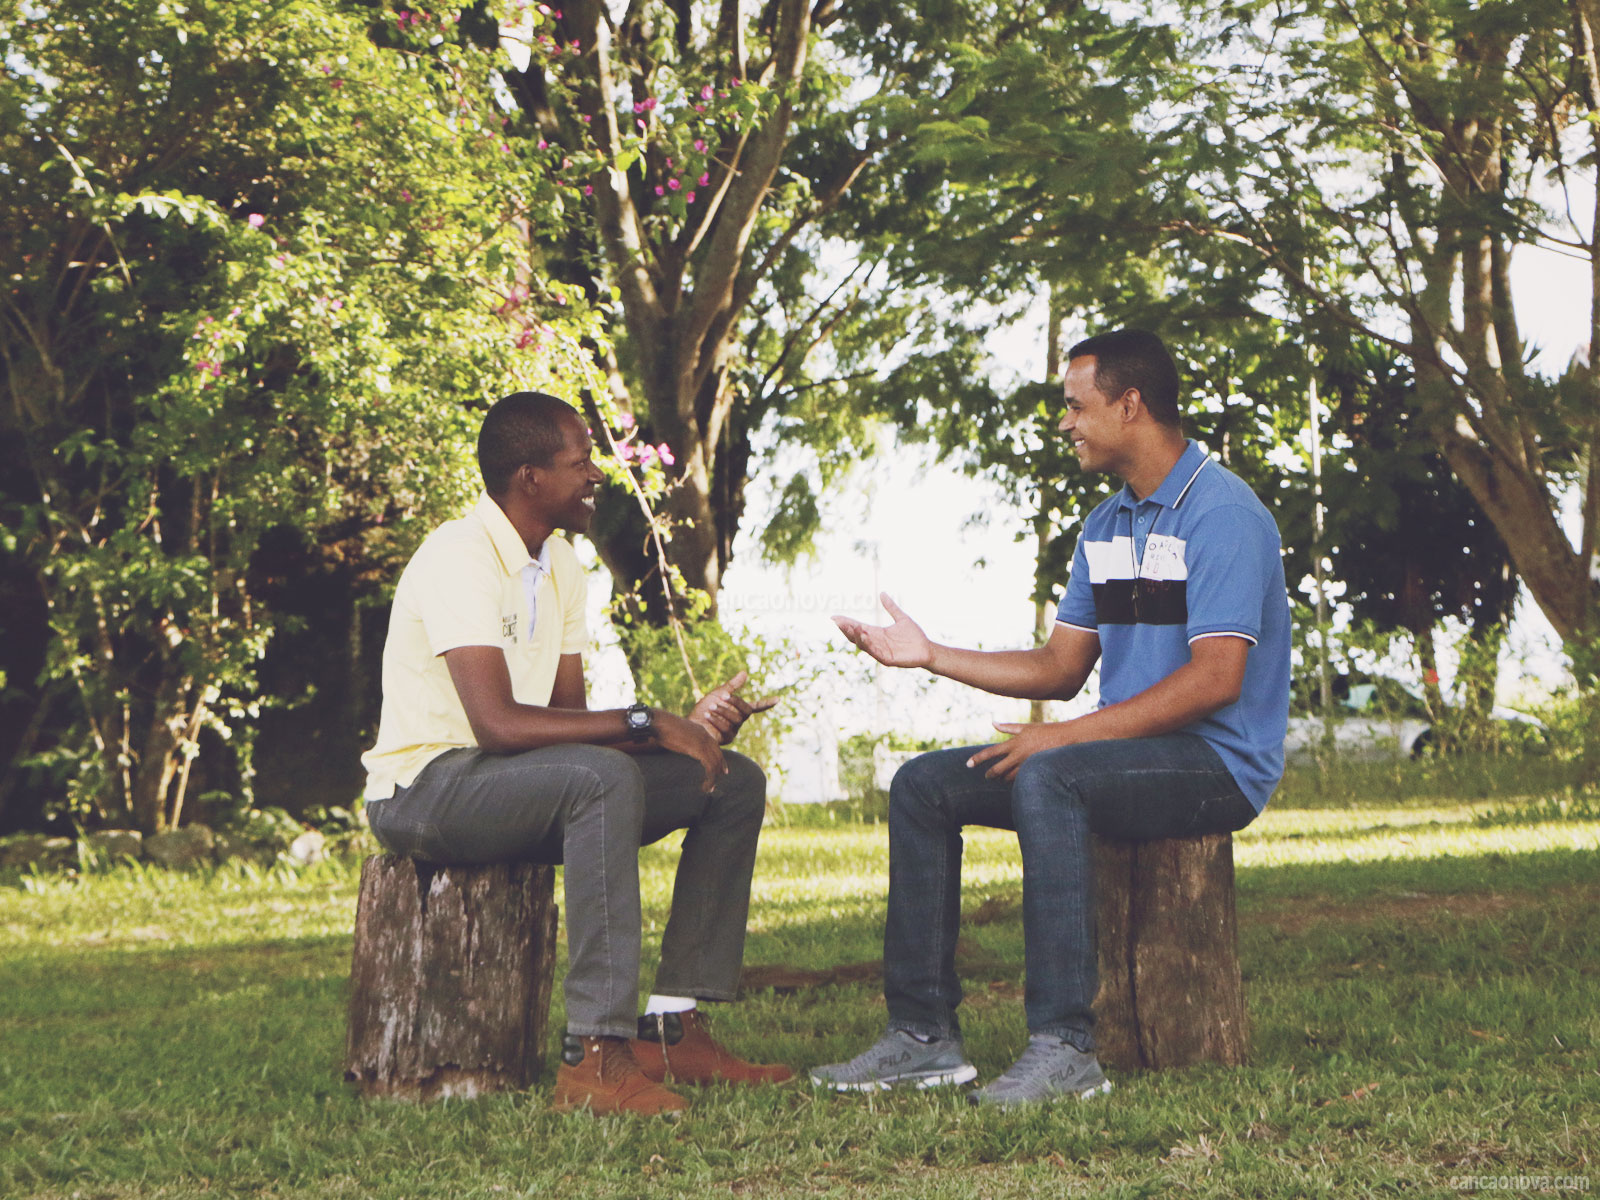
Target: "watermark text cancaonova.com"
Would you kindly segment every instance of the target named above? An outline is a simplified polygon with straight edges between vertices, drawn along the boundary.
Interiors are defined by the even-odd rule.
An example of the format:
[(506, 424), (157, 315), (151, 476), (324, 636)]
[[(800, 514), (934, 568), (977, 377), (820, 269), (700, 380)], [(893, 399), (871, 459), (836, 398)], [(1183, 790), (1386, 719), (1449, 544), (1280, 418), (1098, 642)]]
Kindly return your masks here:
[(1447, 1184), (1451, 1189), (1464, 1192), (1565, 1193), (1586, 1193), (1591, 1189), (1588, 1175), (1516, 1173), (1512, 1174), (1474, 1174), (1451, 1176)]

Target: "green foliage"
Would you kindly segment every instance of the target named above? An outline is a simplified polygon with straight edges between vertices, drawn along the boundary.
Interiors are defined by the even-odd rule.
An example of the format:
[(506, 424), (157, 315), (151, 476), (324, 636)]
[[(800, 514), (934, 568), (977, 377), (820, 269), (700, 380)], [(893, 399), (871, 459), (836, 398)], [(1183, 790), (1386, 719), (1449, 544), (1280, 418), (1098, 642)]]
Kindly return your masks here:
[(204, 747), (214, 777), (226, 771), (230, 737), (247, 758), (259, 663), (281, 624), (273, 597), (294, 586), (261, 556), (268, 541), (299, 546), (300, 561), (341, 561), (373, 597), (430, 524), (459, 507), (475, 485), (469, 452), (477, 404), (519, 386), (573, 394), (576, 340), (595, 331), (571, 290), (518, 273), (519, 245), (554, 203), (550, 189), (509, 177), (485, 59), (438, 37), (387, 50), (369, 37), (367, 9), (323, 0), (180, 8), (153, 0), (16, 7), (0, 24), (9, 55), (0, 98), (20, 118), (0, 133), (0, 264), (11, 282), (0, 327), (6, 391), (3, 520), (18, 538), (5, 570), (34, 578), (48, 609), (48, 651), (34, 700), (71, 710), (66, 727), (32, 752), (65, 779), (64, 810), (86, 820), (115, 817), (152, 830), (179, 819), (193, 764)]

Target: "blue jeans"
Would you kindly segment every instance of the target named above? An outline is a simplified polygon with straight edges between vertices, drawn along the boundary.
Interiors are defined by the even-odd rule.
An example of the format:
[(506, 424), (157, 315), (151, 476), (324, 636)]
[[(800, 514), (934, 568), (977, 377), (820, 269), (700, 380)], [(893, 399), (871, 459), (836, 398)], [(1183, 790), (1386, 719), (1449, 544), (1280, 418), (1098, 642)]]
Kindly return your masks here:
[(702, 769), (695, 759), (672, 753), (629, 754), (613, 748), (571, 743), (500, 756), (465, 747), (448, 751), (429, 762), (411, 785), (367, 806), (374, 836), (386, 850), (447, 865), (524, 861), (563, 864), (569, 966), (563, 986), (570, 1033), (630, 1037), (636, 1032), (641, 938), (638, 849), (676, 829), (686, 829), (654, 988), (663, 994), (732, 1001), (738, 990), (754, 861), (765, 808), (765, 777), (757, 764), (732, 750), (723, 752), (729, 771), (710, 795), (701, 791)]
[(1029, 1032), (1055, 1034), (1085, 1051), (1094, 1050), (1092, 1005), (1098, 985), (1092, 833), (1122, 841), (1170, 838), (1241, 829), (1257, 815), (1214, 749), (1199, 735), (1180, 733), (1150, 738), (1082, 743), (1041, 752), (1024, 761), (1013, 782), (986, 779), (984, 769), (964, 765), (977, 747), (940, 750), (913, 758), (898, 771), (892, 783), (889, 830), (890, 878), (884, 961), (885, 992), (891, 1025), (928, 1036), (958, 1036), (956, 1010), (962, 994), (954, 965), (960, 914), (961, 828), (973, 824), (1016, 830), (1022, 857), (1026, 980), (1025, 1007)]

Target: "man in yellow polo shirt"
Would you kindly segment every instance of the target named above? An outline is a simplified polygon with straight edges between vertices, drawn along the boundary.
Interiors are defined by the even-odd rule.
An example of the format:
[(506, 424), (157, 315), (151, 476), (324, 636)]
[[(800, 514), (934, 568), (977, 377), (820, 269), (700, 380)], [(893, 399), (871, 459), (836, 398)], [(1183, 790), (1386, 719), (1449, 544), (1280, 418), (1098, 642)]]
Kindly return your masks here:
[[(492, 407), (479, 431), (478, 458), (485, 489), (471, 513), (432, 532), (409, 562), (397, 586), (383, 660), (383, 699), (377, 744), (365, 756), (367, 809), (374, 834), (387, 850), (450, 865), (520, 861), (563, 863), (569, 964), (564, 986), (568, 1022), (553, 1104), (602, 1112), (660, 1113), (687, 1107), (663, 1082), (774, 1082), (790, 1077), (788, 1067), (747, 1063), (710, 1038), (696, 1001), (731, 1001), (737, 992), (756, 845), (765, 808), (765, 778), (753, 761), (723, 748), (758, 705), (740, 698), (743, 672), (704, 697), (686, 718), (637, 704), (624, 710), (588, 711), (581, 655), (587, 643), (584, 577), (572, 547), (554, 531), (587, 532), (600, 476), (586, 423), (570, 405), (543, 393), (507, 395)], [(686, 829), (656, 983), (645, 1018), (637, 1018), (640, 924), (637, 849), (676, 829)]]

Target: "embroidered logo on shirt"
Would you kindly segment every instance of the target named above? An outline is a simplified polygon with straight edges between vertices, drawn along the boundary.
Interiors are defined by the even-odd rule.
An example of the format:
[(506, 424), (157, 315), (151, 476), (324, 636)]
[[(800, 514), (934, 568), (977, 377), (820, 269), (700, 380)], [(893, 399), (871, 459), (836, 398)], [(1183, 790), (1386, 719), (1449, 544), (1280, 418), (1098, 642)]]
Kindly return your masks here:
[(502, 616), (502, 638), (508, 639), (513, 642), (517, 642), (517, 629), (518, 619), (516, 614)]

